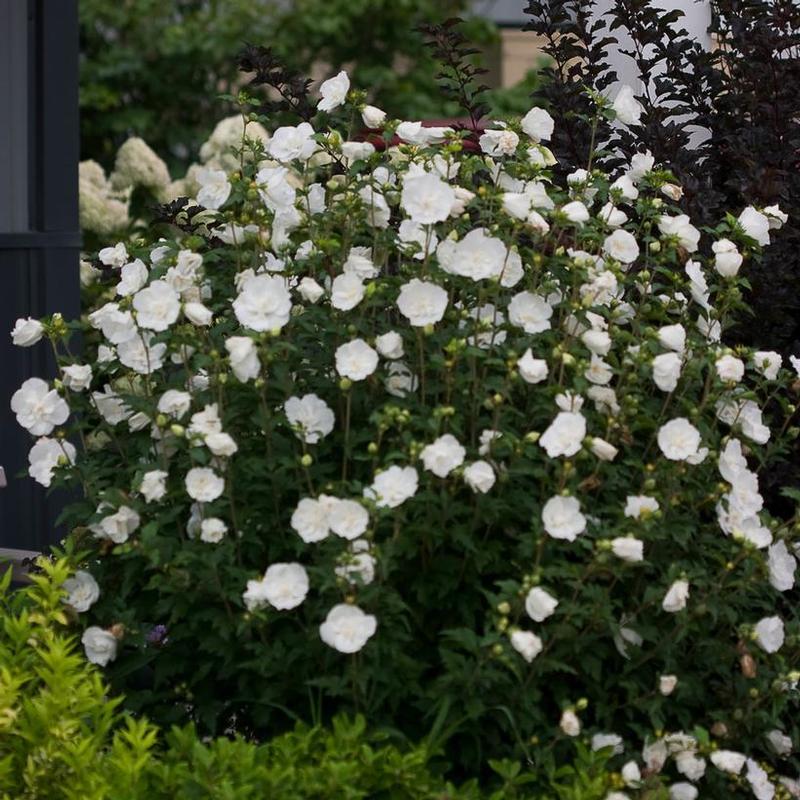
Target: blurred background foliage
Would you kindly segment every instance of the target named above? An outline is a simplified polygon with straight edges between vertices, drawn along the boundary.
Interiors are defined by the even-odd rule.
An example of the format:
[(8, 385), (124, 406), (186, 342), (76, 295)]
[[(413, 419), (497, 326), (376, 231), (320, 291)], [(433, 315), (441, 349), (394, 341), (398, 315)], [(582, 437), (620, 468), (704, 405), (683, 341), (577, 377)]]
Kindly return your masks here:
[[(499, 40), (498, 28), (485, 17), (470, 15), (471, 0), (169, 0), (80, 0), (82, 159), (92, 158), (109, 168), (119, 145), (129, 136), (141, 136), (176, 171), (188, 165), (219, 119), (233, 111), (218, 96), (234, 92), (240, 83), (235, 56), (245, 42), (271, 47), (288, 66), (320, 80), (345, 67), (355, 87), (370, 89), (370, 102), (385, 109), (393, 117), (411, 119), (447, 117), (460, 113), (436, 88), (437, 67), (416, 28), (423, 23), (438, 22), (455, 15), (466, 17), (463, 32), (476, 47), (489, 51)], [(519, 86), (493, 91), (489, 105), (506, 113), (525, 113), (537, 79), (531, 72)]]

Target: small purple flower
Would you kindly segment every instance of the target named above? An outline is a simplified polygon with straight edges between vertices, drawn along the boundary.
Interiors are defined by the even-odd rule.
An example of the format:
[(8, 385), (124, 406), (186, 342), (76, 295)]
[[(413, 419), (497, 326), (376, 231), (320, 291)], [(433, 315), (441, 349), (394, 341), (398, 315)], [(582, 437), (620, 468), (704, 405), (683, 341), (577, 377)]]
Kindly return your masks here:
[(167, 642), (167, 626), (160, 624), (153, 627), (146, 636), (147, 643), (156, 646), (161, 646)]

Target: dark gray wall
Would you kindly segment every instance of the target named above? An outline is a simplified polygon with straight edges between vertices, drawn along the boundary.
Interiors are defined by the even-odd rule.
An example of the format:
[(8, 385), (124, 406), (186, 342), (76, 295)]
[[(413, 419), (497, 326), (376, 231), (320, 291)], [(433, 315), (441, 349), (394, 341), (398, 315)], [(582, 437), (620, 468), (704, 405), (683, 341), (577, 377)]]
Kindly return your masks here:
[(55, 523), (62, 502), (26, 477), (18, 477), (26, 468), (32, 437), (18, 426), (9, 407), (10, 397), (25, 379), (34, 375), (52, 378), (56, 369), (44, 343), (25, 349), (13, 347), (9, 334), (17, 317), (48, 315), (60, 310), (68, 319), (79, 315), (79, 236), (77, 178), (79, 151), (78, 112), (78, 35), (77, 0), (0, 0), (0, 465), (5, 467), (9, 485), (0, 491), (0, 547), (39, 549), (57, 538)]

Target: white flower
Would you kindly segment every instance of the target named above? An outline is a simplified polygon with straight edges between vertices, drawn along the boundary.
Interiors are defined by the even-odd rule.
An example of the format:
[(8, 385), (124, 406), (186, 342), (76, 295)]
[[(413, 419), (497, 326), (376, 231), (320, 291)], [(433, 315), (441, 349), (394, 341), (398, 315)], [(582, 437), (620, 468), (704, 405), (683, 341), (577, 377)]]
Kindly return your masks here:
[(741, 213), (738, 218), (738, 222), (742, 227), (746, 235), (753, 239), (761, 246), (765, 246), (770, 244), (770, 223), (768, 217), (751, 206), (747, 206)]
[(365, 489), (365, 495), (373, 499), (378, 507), (396, 508), (414, 495), (418, 487), (418, 473), (414, 467), (401, 467), (394, 465), (376, 475), (371, 486)]
[(255, 343), (249, 336), (233, 336), (225, 340), (225, 347), (228, 352), (231, 368), (238, 380), (244, 383), (259, 376), (261, 367)]
[[(621, 776), (627, 787), (635, 788), (639, 786), (642, 777), (640, 768), (634, 760), (632, 760), (625, 763), (621, 770)], [(605, 800), (609, 800), (608, 796)]]
[(793, 588), (795, 581), (795, 573), (797, 566), (797, 561), (789, 551), (784, 540), (780, 541), (769, 547), (768, 556), (769, 579), (772, 586), (778, 591), (785, 592)]
[(367, 220), (370, 225), (377, 228), (387, 228), (391, 217), (391, 211), (383, 194), (377, 191), (372, 186), (364, 186), (359, 191), (359, 195), (363, 202), (367, 210)]
[(448, 294), (444, 289), (436, 284), (415, 278), (401, 287), (397, 303), (398, 308), (414, 327), (422, 327), (438, 322), (442, 319), (448, 303)]
[(98, 258), (104, 265), (114, 267), (120, 268), (128, 262), (128, 254), (124, 243), (119, 242), (112, 247), (106, 247), (101, 249), (98, 254)]
[(320, 636), (323, 642), (340, 652), (348, 654), (358, 652), (375, 633), (377, 628), (377, 619), (372, 615), (365, 614), (358, 606), (343, 604), (338, 604), (329, 611), (325, 621), (320, 627)]
[(331, 290), (331, 304), (334, 308), (344, 311), (350, 310), (360, 303), (364, 296), (365, 292), (364, 286), (360, 278), (356, 275), (352, 273), (345, 273), (338, 276), (333, 280)]
[(691, 781), (695, 782), (702, 778), (705, 773), (706, 767), (706, 762), (703, 758), (697, 757), (692, 750), (684, 750), (675, 754), (675, 762), (677, 771), (684, 775)]
[(553, 421), (539, 439), (539, 445), (544, 448), (551, 458), (561, 456), (572, 456), (580, 451), (583, 440), (586, 435), (586, 420), (580, 412), (563, 412), (558, 413)]
[(485, 494), (493, 487), (496, 481), (496, 475), (491, 465), (487, 462), (483, 460), (478, 460), (465, 468), (464, 473), (464, 480), (473, 492)]
[(780, 756), (787, 756), (793, 751), (793, 745), (791, 737), (787, 735), (778, 729), (772, 729), (767, 735), (767, 739), (774, 752)]
[(410, 219), (414, 222), (426, 225), (443, 221), (449, 216), (451, 208), (456, 199), (453, 189), (438, 176), (434, 174), (421, 172), (409, 174), (404, 180), (401, 196), (401, 206)]
[(583, 202), (575, 200), (568, 203), (561, 207), (560, 211), (572, 222), (580, 225), (588, 221), (590, 217), (589, 211)]
[(219, 518), (212, 517), (201, 520), (200, 529), (200, 540), (206, 543), (210, 543), (215, 544), (220, 542), (226, 534), (228, 529), (226, 524)]
[(196, 180), (199, 186), (196, 199), (199, 204), (209, 209), (218, 210), (227, 200), (231, 191), (231, 186), (226, 173), (222, 170), (218, 170), (207, 168), (202, 168), (196, 171)]
[(669, 674), (671, 675), (661, 675), (659, 678), (659, 691), (662, 695), (667, 696), (671, 695), (677, 685), (678, 681), (677, 676)]
[(639, 562), (643, 560), (643, 542), (633, 537), (628, 536), (626, 537), (617, 537), (611, 540), (611, 545), (612, 551), (616, 556), (625, 561), (632, 562)]
[(666, 236), (675, 236), (678, 240), (679, 245), (689, 253), (695, 252), (698, 248), (700, 236), (700, 231), (691, 224), (688, 215), (680, 215), (673, 217), (666, 215), (661, 215), (658, 222), (658, 226), (661, 233)]
[(608, 255), (624, 264), (631, 264), (640, 255), (640, 248), (634, 236), (626, 230), (617, 229), (604, 240), (603, 247), (603, 251)]
[(59, 440), (43, 437), (38, 439), (31, 449), (28, 456), (29, 466), (28, 473), (30, 477), (43, 486), (48, 487), (52, 484), (53, 470), (58, 466), (66, 463), (75, 464), (76, 450), (72, 444), (65, 440)]
[(248, 611), (256, 611), (264, 607), (268, 604), (266, 585), (263, 579), (247, 581), (246, 589), (243, 593), (242, 598)]
[(553, 614), (559, 603), (555, 598), (543, 589), (539, 587), (534, 587), (528, 593), (525, 600), (525, 609), (527, 614), (536, 622), (541, 622)]
[(17, 319), (14, 327), (11, 332), (12, 340), (14, 345), (22, 347), (29, 347), (39, 342), (44, 334), (44, 326), (37, 320), (29, 317), (24, 319)]
[(70, 414), (68, 404), (58, 394), (55, 389), (51, 390), (46, 382), (39, 378), (28, 378), (12, 396), (11, 401), (11, 409), (15, 413), (18, 424), (35, 436), (45, 436), (50, 434), (56, 426), (65, 423)]
[(520, 375), (524, 381), (530, 384), (536, 384), (546, 379), (548, 375), (548, 369), (547, 362), (542, 359), (533, 358), (532, 350), (528, 348), (523, 355), (517, 362), (517, 366)]
[(97, 626), (90, 626), (84, 632), (81, 639), (87, 659), (92, 663), (100, 666), (104, 666), (115, 659), (117, 654), (117, 640), (113, 634)]
[(647, 174), (652, 171), (655, 163), (655, 159), (649, 151), (645, 153), (638, 153), (633, 156), (631, 160), (631, 166), (627, 173), (631, 180), (635, 182), (639, 180)]
[(298, 563), (276, 563), (269, 566), (262, 580), (264, 600), (278, 610), (289, 610), (297, 607), (304, 601), (309, 589), (309, 582), (307, 573), (304, 567)]
[(132, 301), (133, 307), (137, 312), (136, 321), (139, 326), (157, 332), (165, 331), (177, 320), (180, 310), (180, 298), (177, 292), (164, 280), (157, 280), (135, 294)]
[(545, 504), (542, 511), (542, 520), (546, 531), (552, 538), (574, 541), (577, 536), (586, 530), (586, 519), (580, 510), (580, 503), (576, 498), (557, 495), (549, 499)]
[(303, 299), (313, 304), (317, 302), (325, 294), (323, 287), (318, 284), (313, 278), (303, 277), (298, 285), (297, 290)]
[(526, 333), (533, 334), (548, 330), (551, 326), (550, 319), (553, 313), (552, 307), (540, 296), (527, 291), (523, 291), (513, 296), (508, 306), (508, 314), (509, 320), (512, 324), (522, 328)]
[(200, 302), (187, 302), (184, 306), (184, 314), (189, 321), (198, 326), (206, 326), (211, 325), (213, 318), (213, 312)]
[(315, 132), (309, 123), (304, 122), (295, 127), (291, 126), (279, 127), (273, 134), (266, 146), (266, 151), (269, 156), (280, 162), (286, 163), (296, 159), (308, 160), (316, 149), (316, 143), (313, 138)]
[(718, 750), (711, 753), (710, 758), (712, 764), (722, 771), (732, 774), (738, 775), (744, 766), (746, 759), (745, 755), (734, 751), (724, 750)]
[(91, 382), (92, 376), (92, 369), (90, 365), (81, 365), (76, 364), (67, 366), (62, 369), (62, 377), (64, 385), (73, 391), (81, 392), (88, 388)]
[(592, 437), (590, 447), (592, 453), (599, 459), (603, 461), (613, 461), (619, 453), (618, 449), (605, 440), (599, 437)]
[(653, 360), (652, 365), (653, 379), (659, 389), (666, 392), (672, 392), (676, 388), (681, 374), (682, 364), (681, 356), (676, 351), (657, 355)]
[(573, 710), (565, 710), (562, 714), (559, 725), (563, 733), (571, 737), (575, 737), (579, 735), (581, 730), (581, 724), (579, 719)]
[(157, 406), (159, 412), (176, 419), (180, 419), (187, 413), (191, 406), (191, 395), (187, 392), (170, 389), (165, 392), (159, 399)]
[(233, 305), (235, 316), (243, 326), (259, 332), (281, 329), (289, 321), (292, 303), (285, 279), (276, 275), (258, 274), (245, 280)]
[(636, 496), (627, 496), (624, 512), (624, 517), (639, 519), (646, 518), (651, 514), (659, 510), (659, 504), (656, 499), (645, 495), (640, 495)]
[(753, 354), (753, 360), (755, 369), (767, 379), (772, 380), (776, 379), (783, 362), (780, 354), (774, 351), (759, 351)]
[(755, 642), (764, 650), (768, 653), (776, 653), (783, 645), (785, 636), (784, 631), (784, 624), (781, 618), (777, 616), (762, 618), (755, 626), (754, 631)]
[(211, 502), (220, 497), (224, 490), (225, 484), (224, 479), (216, 474), (213, 469), (204, 467), (195, 467), (190, 469), (185, 478), (185, 485), (187, 492), (191, 498), (200, 502)]
[(594, 354), (601, 357), (607, 355), (610, 351), (612, 343), (610, 335), (607, 331), (591, 329), (581, 334), (581, 340), (586, 347)]
[(584, 372), (584, 376), (591, 382), (595, 384), (602, 385), (608, 384), (611, 380), (613, 376), (613, 371), (610, 365), (593, 353), (591, 357), (589, 365)]
[(275, 218), (273, 222), (273, 230), (272, 245), (276, 246), (276, 228), (280, 229), (281, 224), (291, 219), (296, 219), (294, 205), (296, 198), (296, 191), (290, 180), (290, 173), (286, 167), (278, 166), (267, 166), (259, 170), (255, 177), (259, 195), (266, 207), (275, 213)]
[(133, 532), (140, 526), (140, 515), (130, 507), (122, 505), (115, 513), (105, 516), (99, 523), (89, 526), (96, 538), (109, 540), (116, 544), (123, 544)]
[(479, 454), (483, 456), (491, 454), (492, 446), (493, 442), (501, 438), (502, 433), (498, 431), (486, 429), (481, 432), (479, 439)]
[(775, 788), (769, 780), (768, 775), (764, 769), (756, 762), (749, 757), (746, 761), (747, 769), (746, 778), (756, 799), (757, 800), (773, 800), (775, 793)]
[(737, 275), (743, 261), (743, 257), (739, 252), (735, 243), (727, 239), (720, 239), (712, 244), (712, 249), (715, 254), (715, 269), (720, 276), (725, 277), (733, 277)]
[(117, 354), (120, 362), (139, 374), (148, 375), (162, 368), (167, 345), (163, 342), (152, 345), (153, 334), (147, 330), (140, 335), (119, 344), (117, 350)]
[(479, 144), (483, 152), (492, 157), (497, 157), (514, 155), (519, 143), (519, 136), (513, 131), (506, 129), (500, 129), (494, 130), (490, 129), (485, 131), (480, 137)]
[(437, 248), (437, 258), (442, 269), (450, 274), (467, 277), (475, 281), (483, 280), (493, 277), (500, 277), (509, 254), (508, 248), (499, 238), (491, 236), (485, 228), (477, 228), (470, 231), (457, 243), (448, 238), (442, 241)]
[(657, 439), (660, 450), (668, 459), (675, 461), (687, 461), (698, 454), (701, 441), (700, 433), (687, 419), (680, 417), (672, 420), (661, 426), (658, 432)]
[(361, 113), (363, 124), (369, 128), (379, 128), (383, 126), (387, 116), (386, 112), (372, 105), (366, 105)]
[(452, 133), (453, 129), (449, 127), (425, 127), (422, 122), (414, 122), (404, 121), (397, 126), (396, 135), (402, 140), (409, 143), (424, 146), (440, 143), (444, 141), (448, 134)]
[(636, 100), (632, 89), (629, 85), (625, 85), (618, 92), (612, 104), (612, 108), (620, 122), (627, 126), (634, 125), (639, 125), (645, 108)]
[(745, 370), (745, 366), (743, 361), (731, 355), (723, 355), (715, 360), (715, 368), (718, 376), (722, 381), (737, 383), (742, 380)]
[(369, 551), (369, 543), (363, 539), (359, 539), (351, 543), (350, 550), (343, 556), (343, 562), (334, 568), (334, 574), (352, 584), (356, 584), (360, 581), (364, 585), (368, 585), (373, 582), (375, 575), (376, 559)]
[(229, 434), (222, 432), (214, 432), (209, 434), (205, 438), (205, 444), (214, 455), (221, 457), (230, 457), (238, 451), (238, 446), (235, 441)]
[(697, 789), (692, 784), (683, 782), (679, 782), (671, 785), (669, 788), (669, 800), (696, 800), (699, 794)]
[(379, 359), (377, 352), (361, 339), (356, 339), (338, 347), (335, 353), (336, 370), (340, 376), (355, 381), (363, 380), (373, 373), (377, 367)]
[(422, 260), (428, 255), (436, 250), (438, 245), (438, 238), (432, 227), (423, 225), (408, 219), (404, 219), (400, 224), (398, 231), (398, 238), (401, 243), (408, 245), (418, 245), (414, 254), (414, 258), (418, 260)]
[(454, 469), (463, 463), (466, 453), (465, 449), (452, 434), (447, 433), (441, 436), (432, 443), (423, 448), (420, 455), (425, 468), (441, 478), (445, 478)]
[(680, 323), (672, 325), (664, 326), (658, 330), (658, 341), (666, 348), (672, 350), (678, 353), (683, 353), (685, 349), (686, 335), (686, 330)]
[(355, 500), (343, 499), (326, 503), (328, 507), (327, 516), (328, 526), (333, 533), (348, 540), (356, 539), (365, 533), (369, 524), (369, 516), (367, 510)]
[(329, 517), (331, 508), (335, 503), (331, 502), (332, 498), (322, 495), (319, 499), (305, 498), (300, 500), (291, 518), (291, 526), (305, 543), (314, 543), (325, 539), (330, 531)]
[(353, 274), (363, 281), (375, 278), (379, 275), (379, 268), (372, 262), (372, 252), (370, 247), (350, 247), (347, 258), (342, 267), (343, 273)]
[(301, 398), (294, 396), (288, 399), (284, 405), (284, 410), (289, 421), (299, 438), (307, 443), (316, 444), (333, 430), (335, 419), (335, 415), (326, 402), (313, 393), (305, 395)]
[[(618, 228), (628, 221), (628, 215), (620, 209), (614, 206), (612, 202), (607, 202), (601, 209), (597, 216), (611, 227)], [(609, 254), (616, 258), (619, 257), (609, 250)], [(621, 251), (624, 255), (626, 251)]]
[(511, 633), (510, 640), (512, 647), (530, 664), (542, 650), (543, 646), (542, 640), (536, 635), (526, 631), (516, 630)]
[(77, 570), (72, 577), (65, 580), (62, 586), (67, 595), (64, 601), (78, 613), (86, 612), (99, 598), (100, 592), (97, 582), (89, 572), (82, 570)]
[(597, 733), (592, 736), (591, 741), (591, 748), (595, 752), (605, 748), (612, 748), (612, 755), (616, 755), (620, 754), (624, 751), (623, 740), (618, 734)]
[(342, 70), (335, 76), (323, 82), (320, 87), (321, 100), (319, 102), (317, 107), (319, 111), (329, 112), (345, 103), (345, 101), (350, 88), (350, 81), (346, 71)]
[(684, 609), (686, 606), (689, 595), (689, 583), (685, 580), (676, 580), (669, 588), (662, 601), (662, 609), (669, 613), (676, 613)]
[(404, 356), (403, 342), (402, 337), (396, 331), (390, 331), (381, 335), (376, 338), (376, 348), (380, 355), (388, 359), (398, 359)]
[(93, 392), (92, 395), (93, 400), (99, 412), (105, 421), (112, 426), (129, 418), (132, 412), (127, 407), (119, 396), (113, 391), (109, 385), (106, 385), (103, 392)]
[(166, 495), (167, 491), (166, 486), (167, 472), (162, 470), (152, 470), (147, 472), (143, 475), (139, 490), (147, 503), (161, 501)]
[(553, 118), (546, 110), (536, 107), (528, 111), (521, 121), (521, 129), (535, 142), (546, 141), (550, 139), (554, 130), (555, 123)]

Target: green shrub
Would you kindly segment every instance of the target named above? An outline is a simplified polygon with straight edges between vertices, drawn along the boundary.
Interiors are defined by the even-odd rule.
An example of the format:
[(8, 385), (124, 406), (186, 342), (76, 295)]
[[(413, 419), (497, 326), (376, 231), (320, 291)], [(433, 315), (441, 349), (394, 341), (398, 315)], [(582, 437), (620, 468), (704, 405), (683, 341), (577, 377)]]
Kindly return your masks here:
[[(545, 771), (571, 761), (575, 737), (614, 744), (613, 767), (702, 782), (703, 792), (719, 796), (737, 781), (774, 789), (768, 772), (793, 779), (800, 633), (796, 599), (798, 526), (772, 516), (759, 490), (759, 471), (782, 458), (796, 436), (794, 392), (800, 360), (724, 343), (730, 326), (741, 318), (748, 270), (781, 222), (779, 209), (737, 208), (701, 231), (674, 205), (682, 193), (672, 174), (641, 153), (613, 174), (587, 160), (562, 179), (551, 171), (553, 119), (539, 107), (485, 131), (425, 129), (385, 117), (384, 149), (346, 137), (364, 110), (364, 94), (342, 72), (324, 86), (320, 105), (263, 50), (252, 47), (244, 60), (255, 85), (285, 99), (272, 112), (297, 111), (299, 125), (279, 127), (268, 142), (244, 140), (232, 167), (206, 172), (195, 198), (162, 209), (168, 223), (98, 252), (102, 275), (86, 319), (19, 320), (13, 338), (28, 347), (47, 337), (59, 356), (58, 382), (29, 378), (11, 400), (19, 422), (35, 436), (29, 471), (40, 483), (81, 487), (84, 496), (67, 511), (73, 541), (89, 551), (87, 584), (99, 587), (80, 611), (88, 657), (106, 666), (112, 684), (161, 725), (194, 721), (203, 736), (235, 731), (267, 741), (299, 721), (324, 724), (339, 714), (363, 713), (371, 729), (397, 729), (410, 741), (440, 741), (464, 780), (491, 759), (535, 757)], [(456, 31), (433, 29), (454, 93), (474, 123), (484, 109)], [(739, 771), (712, 762), (713, 747), (735, 750)], [(78, 361), (68, 340), (79, 331), (87, 349)], [(596, 100), (594, 122), (615, 114), (605, 100)], [(636, 117), (629, 99), (619, 124)]]
[[(534, 777), (510, 761), (493, 764), (501, 787), (490, 794), (482, 793), (474, 781), (458, 790), (439, 776), (445, 766), (429, 746), (397, 747), (387, 734), (368, 733), (364, 717), (334, 719), (330, 729), (297, 725), (295, 729), (260, 746), (238, 737), (200, 740), (193, 726), (172, 729), (159, 740), (157, 728), (120, 711), (120, 698), (110, 698), (101, 671), (79, 655), (79, 646), (70, 628), (62, 585), (71, 573), (66, 561), (39, 560), (28, 587), (10, 590), (10, 569), (0, 581), (0, 799), (5, 800), (213, 800), (309, 800), (316, 798), (391, 800), (497, 800), (521, 796), (517, 791), (534, 784)], [(579, 746), (576, 767), (562, 769), (554, 776), (553, 791), (566, 800), (600, 800), (612, 779), (604, 767), (606, 759)]]
[(120, 786), (119, 800), (146, 796), (137, 792), (147, 783), (144, 774), (156, 736), (156, 729), (148, 723), (119, 712), (120, 699), (107, 698), (107, 687), (101, 674), (84, 660), (74, 636), (66, 628), (68, 621), (61, 586), (70, 573), (65, 561), (51, 563), (41, 558), (38, 572), (31, 575), (32, 585), (17, 591), (10, 589), (11, 569), (0, 580), (0, 795), (5, 800), (100, 800), (109, 797), (109, 787)]

